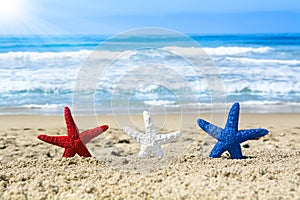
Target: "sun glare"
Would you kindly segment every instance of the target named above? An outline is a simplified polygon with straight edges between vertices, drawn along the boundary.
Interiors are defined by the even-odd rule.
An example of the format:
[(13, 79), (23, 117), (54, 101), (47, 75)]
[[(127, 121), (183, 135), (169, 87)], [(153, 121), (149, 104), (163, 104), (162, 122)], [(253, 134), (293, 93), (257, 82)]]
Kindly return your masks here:
[(15, 20), (21, 18), (24, 12), (23, 12), (25, 9), (24, 1), (20, 0), (0, 0), (0, 20), (5, 21), (10, 21)]

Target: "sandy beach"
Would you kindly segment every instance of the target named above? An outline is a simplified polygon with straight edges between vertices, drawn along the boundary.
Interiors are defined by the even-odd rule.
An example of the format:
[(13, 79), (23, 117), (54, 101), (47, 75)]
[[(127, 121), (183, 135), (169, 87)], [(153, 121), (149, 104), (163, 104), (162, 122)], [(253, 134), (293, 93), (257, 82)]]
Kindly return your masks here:
[[(0, 200), (30, 200), (157, 199), (238, 200), (242, 199), (281, 200), (300, 200), (300, 1), (293, 0), (279, 1), (271, 0), (233, 1), (134, 1), (76, 1), (46, 0), (40, 1), (0, 0)], [(235, 127), (239, 112), (239, 130), (256, 129), (240, 132)], [(161, 157), (140, 158), (151, 153)], [(149, 111), (154, 124), (147, 113), (142, 111)], [(73, 122), (70, 111), (78, 127)], [(84, 133), (77, 137), (76, 132)], [(49, 144), (54, 143), (65, 148)]]
[[(239, 160), (231, 160), (227, 152), (217, 159), (207, 158), (216, 141), (195, 125), (199, 115), (185, 115), (180, 126), (182, 133), (181, 137), (175, 142), (163, 146), (165, 156), (161, 159), (154, 158), (144, 159), (137, 158), (139, 143), (125, 135), (112, 116), (102, 116), (98, 119), (104, 124), (110, 125), (110, 129), (98, 137), (87, 145), (93, 156), (92, 158), (81, 158), (77, 155), (73, 158), (61, 158), (64, 149), (40, 141), (36, 138), (38, 134), (57, 135), (65, 135), (66, 131), (63, 116), (36, 116), (32, 115), (0, 116), (0, 199), (281, 199), (300, 199), (300, 114), (249, 114), (241, 113), (239, 129), (256, 128), (260, 127), (267, 128), (271, 133), (257, 140), (248, 141), (242, 144), (242, 149), (245, 159)], [(178, 127), (179, 115), (169, 115), (165, 124), (160, 132), (169, 132)], [(215, 116), (201, 115), (206, 120), (220, 122), (219, 126), (223, 126), (224, 115)], [(74, 117), (80, 130), (85, 130), (90, 125), (82, 123), (88, 118), (84, 117)], [(142, 116), (138, 115), (132, 117), (138, 127), (142, 125)], [(157, 115), (152, 117), (158, 125), (166, 117)]]

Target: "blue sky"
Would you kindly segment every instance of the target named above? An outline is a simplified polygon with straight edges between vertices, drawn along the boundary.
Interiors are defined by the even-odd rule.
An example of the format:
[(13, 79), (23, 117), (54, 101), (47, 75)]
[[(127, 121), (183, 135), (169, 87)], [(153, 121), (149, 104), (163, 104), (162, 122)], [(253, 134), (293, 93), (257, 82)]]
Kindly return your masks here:
[(23, 13), (19, 16), (14, 18), (7, 18), (0, 13), (0, 34), (93, 34), (115, 34), (119, 32), (134, 28), (147, 27), (160, 27), (173, 29), (185, 33), (251, 33), (300, 32), (300, 0), (189, 0), (185, 1), (179, 0), (166, 1), (162, 0), (153, 0), (149, 1), (135, 0), (107, 0), (103, 1), (97, 0), (0, 0), (0, 7), (3, 2), (14, 1), (16, 5), (22, 4), (15, 13)]

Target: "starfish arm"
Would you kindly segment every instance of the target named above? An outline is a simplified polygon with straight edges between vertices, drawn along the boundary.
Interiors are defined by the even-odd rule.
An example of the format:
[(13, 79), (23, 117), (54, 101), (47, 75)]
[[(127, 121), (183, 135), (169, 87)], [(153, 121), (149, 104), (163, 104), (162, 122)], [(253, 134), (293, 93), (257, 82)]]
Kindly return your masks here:
[(71, 147), (70, 138), (69, 140), (68, 136), (51, 136), (43, 135), (39, 135), (37, 138), (41, 140), (50, 144), (52, 144), (63, 148), (67, 148)]
[(228, 152), (229, 152), (232, 159), (241, 159), (243, 158), (240, 144), (238, 143), (233, 145), (232, 145), (228, 148)]
[(80, 139), (81, 140), (83, 144), (85, 144), (92, 140), (94, 138), (98, 136), (102, 133), (106, 131), (108, 128), (108, 126), (107, 125), (104, 125), (97, 127), (93, 129), (87, 130), (83, 132), (79, 135)]
[(208, 122), (202, 119), (198, 119), (198, 124), (203, 130), (216, 139), (219, 140), (222, 132), (223, 130), (223, 129)]
[(155, 139), (155, 143), (156, 142), (160, 144), (163, 144), (171, 142), (177, 139), (181, 134), (181, 132), (179, 131), (175, 131), (177, 132), (174, 132), (166, 134), (162, 134), (156, 135)]
[(143, 143), (143, 140), (145, 136), (146, 135), (129, 127), (123, 127), (123, 131), (128, 135), (136, 140), (137, 142), (142, 143)]
[(72, 148), (66, 148), (64, 152), (62, 157), (66, 158), (70, 157), (74, 157), (76, 153), (74, 149)]
[(150, 155), (149, 147), (144, 146), (146, 145), (141, 145), (140, 150), (139, 154), (138, 152), (138, 157), (143, 158), (149, 157)]
[(220, 157), (223, 152), (227, 150), (224, 144), (220, 142), (217, 142), (211, 152), (209, 156), (209, 157), (213, 158), (217, 158)]
[(154, 123), (149, 113), (150, 112), (144, 111), (143, 113), (143, 117), (145, 126), (146, 134), (149, 133), (153, 136), (156, 135), (157, 131)]
[(64, 115), (67, 127), (68, 136), (73, 139), (78, 139), (79, 137), (79, 132), (77, 127), (73, 119), (70, 109), (66, 106), (64, 109)]
[(239, 103), (234, 103), (229, 112), (228, 117), (225, 128), (224, 129), (228, 130), (235, 132), (239, 131), (238, 130), (239, 113), (240, 108)]
[(77, 147), (76, 150), (76, 152), (79, 156), (84, 157), (92, 157), (90, 153), (84, 144), (80, 142)]
[(267, 134), (268, 134), (268, 130), (267, 129), (257, 128), (259, 129), (254, 129), (242, 130), (237, 133), (238, 142), (241, 143), (246, 141), (249, 140), (255, 139), (263, 136)]
[(162, 158), (164, 155), (164, 153), (161, 147), (153, 149), (153, 153), (155, 157)]

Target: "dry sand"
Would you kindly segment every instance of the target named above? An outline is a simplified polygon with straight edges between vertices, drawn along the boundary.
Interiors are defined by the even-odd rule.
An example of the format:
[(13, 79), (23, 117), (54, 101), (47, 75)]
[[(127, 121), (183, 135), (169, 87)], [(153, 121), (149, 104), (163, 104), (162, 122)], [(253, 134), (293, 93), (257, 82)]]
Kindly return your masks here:
[[(101, 117), (99, 121), (112, 127), (87, 145), (94, 157), (92, 158), (84, 158), (76, 157), (67, 159), (61, 158), (63, 149), (40, 141), (35, 137), (39, 134), (58, 135), (66, 135), (63, 116), (0, 116), (0, 199), (143, 199), (300, 199), (300, 114), (242, 114), (240, 118), (240, 129), (263, 127), (269, 129), (270, 134), (257, 140), (248, 141), (242, 144), (242, 149), (245, 159), (239, 160), (229, 159), (228, 153), (224, 153), (221, 158), (215, 159), (208, 158), (209, 153), (216, 141), (198, 128), (196, 124), (197, 115), (184, 115), (183, 125), (179, 123), (180, 115), (169, 115), (166, 124), (162, 127), (165, 116), (153, 116), (162, 132), (168, 132), (180, 127), (183, 135), (175, 142), (163, 146), (165, 157), (161, 159), (152, 158), (148, 159), (140, 159), (136, 157), (140, 146), (132, 139), (125, 135), (117, 125), (122, 117), (115, 120), (110, 116)], [(82, 117), (75, 117), (80, 129), (85, 129), (91, 125), (89, 119)], [(222, 127), (223, 115), (217, 116), (203, 115), (204, 119), (215, 122)], [(142, 116), (133, 116), (137, 126), (142, 127)]]

